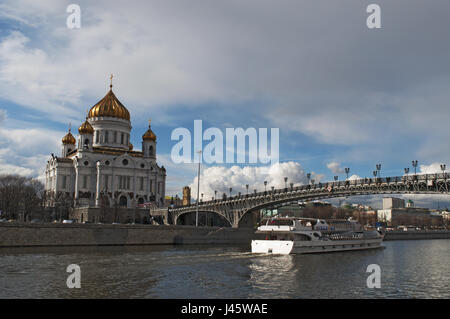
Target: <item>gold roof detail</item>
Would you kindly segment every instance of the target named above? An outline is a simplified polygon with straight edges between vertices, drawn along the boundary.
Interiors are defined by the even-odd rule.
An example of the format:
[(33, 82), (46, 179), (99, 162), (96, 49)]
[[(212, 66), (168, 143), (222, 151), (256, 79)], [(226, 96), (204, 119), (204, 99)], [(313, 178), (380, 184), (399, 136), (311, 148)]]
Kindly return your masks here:
[(80, 126), (78, 130), (80, 134), (92, 134), (94, 133), (94, 129), (93, 128), (88, 121), (87, 117), (85, 121), (81, 126)]
[[(125, 106), (119, 101), (115, 95), (112, 90), (112, 83), (110, 89), (103, 99), (102, 99), (96, 104), (91, 108), (88, 114), (88, 118), (101, 117), (112, 117), (124, 119), (130, 121), (130, 116), (129, 112)], [(111, 79), (112, 82), (112, 76)]]
[(151, 120), (149, 120), (149, 127), (145, 134), (142, 137), (142, 138), (144, 141), (147, 140), (156, 141), (156, 136), (151, 129)]
[(76, 144), (76, 140), (72, 134), (71, 133), (71, 129), (69, 126), (69, 130), (67, 134), (63, 137), (62, 142), (64, 144), (68, 145), (72, 145)]

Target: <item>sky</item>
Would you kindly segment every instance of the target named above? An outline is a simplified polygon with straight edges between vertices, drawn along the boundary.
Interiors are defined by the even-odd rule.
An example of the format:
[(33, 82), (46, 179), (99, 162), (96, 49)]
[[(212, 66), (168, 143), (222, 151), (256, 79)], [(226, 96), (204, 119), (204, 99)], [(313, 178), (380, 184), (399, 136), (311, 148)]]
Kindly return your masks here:
[[(217, 192), (245, 192), (245, 184), (259, 191), (264, 189), (263, 181), (268, 180), (268, 186), (283, 187), (285, 175), (294, 184), (305, 184), (307, 171), (318, 181), (331, 180), (336, 175), (345, 180), (344, 167), (349, 167), (352, 177), (371, 177), (376, 164), (382, 163), (381, 176), (400, 176), (413, 159), (419, 161), (418, 173), (440, 172), (440, 163), (450, 163), (449, 135), (450, 65), (449, 2), (445, 0), (427, 2), (416, 0), (344, 0), (340, 1), (262, 0), (119, 1), (1, 0), (0, 5), (0, 173), (13, 173), (42, 178), (45, 164), (51, 153), (60, 154), (61, 140), (71, 123), (74, 131), (83, 122), (86, 112), (107, 93), (110, 73), (114, 74), (113, 91), (131, 113), (132, 131), (131, 141), (138, 150), (149, 118), (157, 138), (158, 162), (167, 168), (167, 195), (181, 194), (183, 185), (196, 186), (197, 164), (174, 164), (170, 152), (177, 141), (171, 140), (172, 130), (182, 127), (193, 130), (194, 120), (202, 120), (204, 129), (214, 127), (223, 131), (227, 128), (279, 128), (279, 163), (271, 165), (257, 164), (203, 164), (201, 175), (201, 191), (207, 199)], [(381, 9), (381, 29), (367, 29), (367, 5), (377, 3)], [(66, 8), (73, 2), (81, 7), (81, 28), (68, 29)], [(446, 196), (439, 199), (417, 196), (416, 200), (425, 206), (450, 202)]]

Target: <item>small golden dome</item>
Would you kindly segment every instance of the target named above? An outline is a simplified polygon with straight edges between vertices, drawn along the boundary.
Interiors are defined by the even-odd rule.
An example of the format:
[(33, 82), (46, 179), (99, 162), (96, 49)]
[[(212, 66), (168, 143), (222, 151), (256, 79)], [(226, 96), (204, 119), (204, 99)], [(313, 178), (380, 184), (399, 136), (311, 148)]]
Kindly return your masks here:
[(124, 119), (130, 121), (130, 116), (129, 112), (123, 104), (117, 99), (112, 90), (112, 84), (110, 90), (103, 99), (102, 99), (96, 104), (91, 108), (88, 114), (88, 118), (101, 117), (112, 117)]
[(147, 140), (156, 141), (156, 136), (151, 129), (151, 128), (150, 124), (151, 120), (149, 120), (149, 127), (145, 134), (142, 137), (142, 138), (144, 141)]
[(129, 151), (132, 151), (133, 149), (133, 144), (130, 143), (129, 146)]
[(94, 133), (94, 129), (93, 128), (88, 121), (86, 117), (86, 121), (80, 126), (78, 130), (80, 134), (92, 134)]
[(76, 144), (76, 139), (74, 137), (71, 133), (71, 129), (69, 127), (69, 132), (63, 137), (62, 142), (63, 144), (68, 145), (72, 145)]

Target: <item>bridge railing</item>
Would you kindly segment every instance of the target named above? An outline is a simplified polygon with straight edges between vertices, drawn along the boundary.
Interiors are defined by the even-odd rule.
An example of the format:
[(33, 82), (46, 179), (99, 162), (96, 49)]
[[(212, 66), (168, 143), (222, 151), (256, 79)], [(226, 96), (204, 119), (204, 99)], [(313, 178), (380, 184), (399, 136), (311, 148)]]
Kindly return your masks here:
[[(276, 194), (306, 192), (311, 191), (324, 190), (330, 187), (335, 190), (340, 188), (344, 189), (351, 186), (366, 185), (377, 185), (397, 183), (406, 184), (440, 180), (447, 180), (449, 174), (445, 173), (438, 173), (434, 174), (421, 174), (397, 176), (392, 177), (364, 178), (351, 180), (323, 182), (306, 185), (301, 185), (293, 187), (275, 189), (273, 190), (244, 194), (206, 201), (199, 202), (199, 206), (216, 205), (244, 199), (254, 199), (260, 197), (271, 196)], [(191, 204), (187, 206), (175, 207), (173, 208), (191, 208), (196, 206), (196, 204)]]

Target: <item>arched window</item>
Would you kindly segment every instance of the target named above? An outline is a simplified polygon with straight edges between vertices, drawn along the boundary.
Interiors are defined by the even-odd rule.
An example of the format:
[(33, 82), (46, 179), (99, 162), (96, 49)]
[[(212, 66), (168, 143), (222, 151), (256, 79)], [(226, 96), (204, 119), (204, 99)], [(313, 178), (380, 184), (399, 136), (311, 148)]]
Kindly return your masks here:
[(119, 199), (119, 206), (123, 207), (127, 207), (127, 198), (125, 196), (121, 196)]
[(87, 145), (89, 144), (89, 139), (85, 139), (84, 144)]
[(149, 155), (152, 156), (154, 155), (154, 149), (152, 145), (149, 147)]

